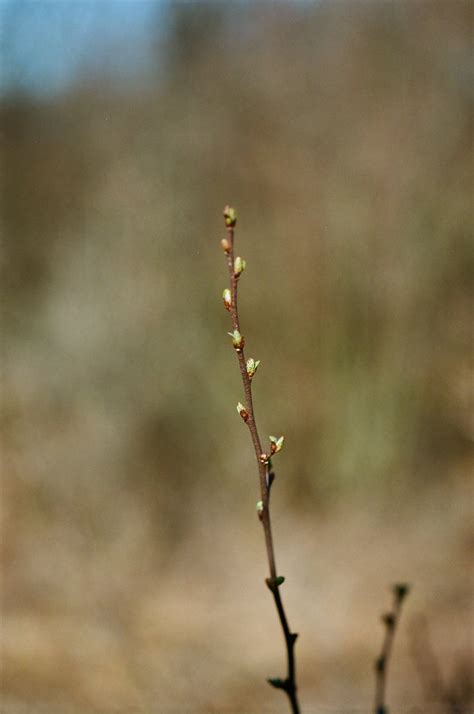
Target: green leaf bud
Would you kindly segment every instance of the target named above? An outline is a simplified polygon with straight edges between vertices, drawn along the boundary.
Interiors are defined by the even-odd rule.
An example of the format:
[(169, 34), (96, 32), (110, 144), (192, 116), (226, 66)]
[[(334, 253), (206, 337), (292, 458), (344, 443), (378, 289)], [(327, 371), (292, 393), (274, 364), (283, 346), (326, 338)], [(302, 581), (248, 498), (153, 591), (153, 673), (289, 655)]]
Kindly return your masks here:
[(238, 330), (234, 330), (233, 332), (228, 332), (228, 334), (232, 337), (233, 345), (236, 350), (240, 350), (243, 348), (244, 344), (244, 339), (243, 337)]
[(260, 363), (260, 360), (254, 360), (253, 358), (249, 358), (247, 361), (246, 366), (247, 373), (250, 379), (252, 379), (254, 375), (257, 370)]
[(234, 275), (237, 277), (245, 270), (246, 266), (246, 261), (239, 256), (235, 258), (234, 263)]
[(227, 310), (230, 310), (232, 306), (232, 298), (230, 289), (226, 288), (223, 292), (222, 296), (223, 296), (224, 305)]
[(226, 205), (223, 212), (226, 226), (229, 227), (235, 227), (237, 220), (236, 212), (234, 208), (228, 205)]

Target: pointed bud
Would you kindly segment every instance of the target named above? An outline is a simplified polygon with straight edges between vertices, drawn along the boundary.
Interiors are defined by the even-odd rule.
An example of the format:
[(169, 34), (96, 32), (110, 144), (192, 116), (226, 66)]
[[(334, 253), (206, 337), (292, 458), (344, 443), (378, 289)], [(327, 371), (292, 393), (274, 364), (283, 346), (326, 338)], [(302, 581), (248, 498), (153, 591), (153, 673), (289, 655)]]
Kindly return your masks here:
[(246, 366), (247, 373), (250, 379), (252, 379), (254, 375), (257, 370), (260, 363), (260, 360), (254, 360), (253, 358), (249, 358), (247, 361)]
[(280, 678), (268, 678), (267, 681), (270, 685), (277, 689), (286, 689), (288, 685), (287, 686), (287, 681)]
[(234, 208), (228, 205), (226, 205), (223, 212), (225, 223), (227, 227), (235, 227), (237, 220), (236, 212)]
[(233, 333), (229, 332), (228, 333), (232, 338), (234, 348), (238, 351), (239, 351), (243, 348), (244, 344), (244, 338), (237, 329), (232, 332)]
[(274, 436), (269, 436), (269, 437), (271, 444), (271, 451), (272, 455), (278, 453), (282, 449), (285, 437), (281, 435), (278, 439)]
[(399, 583), (401, 584), (395, 584), (393, 587), (393, 591), (398, 600), (401, 602), (405, 597), (408, 593), (410, 588), (408, 584), (404, 583)]
[(222, 296), (223, 296), (224, 305), (227, 310), (230, 310), (232, 306), (232, 300), (231, 293), (230, 289), (226, 288), (223, 292)]
[(237, 278), (245, 269), (246, 265), (246, 261), (239, 256), (235, 258), (234, 265), (234, 274)]
[(239, 402), (236, 407), (239, 414), (244, 421), (247, 422), (249, 415), (247, 411), (243, 405)]
[(231, 249), (231, 247), (230, 243), (227, 238), (223, 238), (221, 241), (221, 245), (225, 253), (229, 253)]
[(256, 507), (257, 513), (260, 520), (262, 519), (263, 511), (264, 511), (264, 507), (263, 500), (262, 502), (261, 500), (257, 502)]

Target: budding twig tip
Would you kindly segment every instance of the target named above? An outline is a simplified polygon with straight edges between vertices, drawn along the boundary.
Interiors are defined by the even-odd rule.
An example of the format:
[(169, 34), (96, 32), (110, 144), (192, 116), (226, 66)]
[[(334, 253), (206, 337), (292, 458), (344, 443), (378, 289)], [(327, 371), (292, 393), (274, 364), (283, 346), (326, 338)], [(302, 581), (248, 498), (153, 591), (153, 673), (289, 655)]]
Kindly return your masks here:
[(236, 226), (237, 218), (236, 212), (234, 208), (228, 205), (226, 205), (223, 212), (225, 223), (228, 228)]

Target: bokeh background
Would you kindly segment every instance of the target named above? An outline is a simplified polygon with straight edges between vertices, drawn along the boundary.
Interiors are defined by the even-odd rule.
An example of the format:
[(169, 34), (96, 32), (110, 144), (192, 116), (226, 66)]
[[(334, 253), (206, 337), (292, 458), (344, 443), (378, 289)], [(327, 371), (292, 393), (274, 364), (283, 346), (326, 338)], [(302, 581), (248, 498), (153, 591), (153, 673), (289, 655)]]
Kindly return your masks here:
[(472, 707), (471, 648), (473, 590), (468, 568), (472, 537), (472, 416), (470, 362), (472, 179), (472, 3), (461, 1), (262, 3), (2, 1), (1, 9), (2, 317), (2, 710), (5, 714), (117, 712), (195, 714), (287, 712), (286, 698), (264, 680), (284, 673), (284, 647), (270, 596), (264, 585), (266, 558), (255, 506), (259, 488), (251, 443), (234, 407), (243, 394), (221, 298), (228, 276), (219, 242), (223, 235), (222, 207), (230, 201), (238, 210), (237, 252), (248, 260), (240, 286), (241, 319), (249, 354), (263, 362), (253, 384), (260, 432), (286, 434), (286, 445), (276, 464), (273, 509), (277, 555), (291, 627), (300, 633), (296, 657), (304, 712), (371, 711), (374, 661), (382, 643), (381, 613), (391, 605), (390, 585), (398, 580), (412, 584), (391, 661), (388, 696), (392, 712), (468, 712)]

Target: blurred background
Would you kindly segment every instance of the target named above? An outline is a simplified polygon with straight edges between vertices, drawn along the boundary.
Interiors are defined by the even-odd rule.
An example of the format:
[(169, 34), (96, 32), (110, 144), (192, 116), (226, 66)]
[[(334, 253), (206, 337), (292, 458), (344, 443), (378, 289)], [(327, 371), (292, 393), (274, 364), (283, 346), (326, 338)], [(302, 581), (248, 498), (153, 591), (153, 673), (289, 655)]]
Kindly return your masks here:
[(380, 615), (390, 606), (392, 582), (411, 583), (391, 661), (388, 694), (392, 712), (468, 712), (472, 706), (472, 582), (468, 569), (472, 509), (471, 294), (472, 158), (472, 3), (462, 0), (395, 2), (187, 2), (2, 0), (1, 8), (2, 322), (2, 698), (4, 714), (115, 712), (197, 714), (288, 712), (286, 697), (266, 684), (265, 677), (285, 675), (284, 643), (265, 582), (267, 568), (262, 531), (254, 510), (259, 487), (250, 438), (234, 407), (243, 394), (221, 298), (228, 276), (219, 240), (224, 236), (222, 208), (228, 202), (238, 209), (237, 251), (248, 263), (240, 284), (240, 313), (248, 354), (262, 361), (253, 386), (260, 433), (286, 435), (285, 449), (276, 459), (273, 513), (277, 560), (291, 627), (300, 633), (296, 651), (303, 712), (371, 711), (373, 695), (373, 663), (383, 642)]

